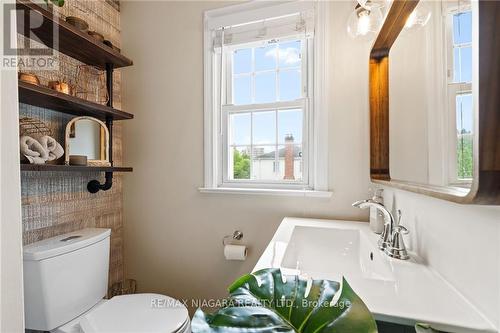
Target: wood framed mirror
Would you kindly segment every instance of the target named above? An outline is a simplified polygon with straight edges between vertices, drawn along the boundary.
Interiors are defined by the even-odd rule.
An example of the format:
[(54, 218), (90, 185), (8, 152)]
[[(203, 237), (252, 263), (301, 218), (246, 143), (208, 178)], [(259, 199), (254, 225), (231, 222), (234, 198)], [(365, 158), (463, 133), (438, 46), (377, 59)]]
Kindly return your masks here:
[[(370, 172), (372, 182), (463, 204), (500, 205), (500, 36), (500, 1), (441, 1), (395, 0), (389, 9), (383, 25), (372, 47), (369, 64), (370, 120)], [(428, 6), (431, 13), (428, 25), (410, 31), (420, 6)], [(453, 3), (457, 8), (449, 7)]]
[(80, 116), (70, 120), (66, 126), (65, 137), (65, 164), (70, 165), (70, 155), (86, 156), (88, 166), (111, 166), (109, 159), (109, 148), (110, 136), (109, 131), (104, 122), (96, 118), (87, 116)]

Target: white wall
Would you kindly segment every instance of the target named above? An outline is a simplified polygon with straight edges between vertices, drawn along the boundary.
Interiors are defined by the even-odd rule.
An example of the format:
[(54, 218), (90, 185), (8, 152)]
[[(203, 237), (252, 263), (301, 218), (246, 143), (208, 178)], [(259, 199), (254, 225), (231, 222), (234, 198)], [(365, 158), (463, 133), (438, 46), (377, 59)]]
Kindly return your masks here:
[(410, 230), (408, 247), (419, 255), (467, 298), (498, 328), (500, 323), (500, 206), (477, 206), (461, 205), (403, 191), (385, 188), (384, 200), (387, 206), (395, 209), (402, 209), (403, 215), (401, 223), (407, 226)]
[[(24, 331), (23, 308), (22, 251), (20, 178), (19, 151), (17, 82), (17, 71), (10, 69), (0, 69), (0, 190), (0, 317), (0, 333), (16, 333)], [(0, 27), (4, 26), (3, 17), (4, 1), (0, 9)], [(3, 41), (5, 30), (0, 35), (0, 45), (4, 46)], [(11, 25), (15, 29), (15, 21)]]
[[(202, 194), (196, 190), (203, 185), (203, 110), (202, 15), (204, 10), (227, 5), (229, 2), (146, 2), (124, 1), (122, 5), (122, 49), (134, 62), (134, 66), (123, 70), (123, 109), (135, 113), (135, 120), (124, 122), (124, 149), (125, 163), (134, 167), (134, 172), (124, 178), (124, 219), (126, 275), (137, 279), (140, 290), (163, 292), (183, 298), (217, 297), (226, 296), (226, 288), (237, 276), (250, 271), (284, 216), (309, 216), (366, 220), (367, 212), (352, 208), (350, 203), (367, 196), (369, 184), (367, 75), (368, 69), (367, 53), (370, 45), (353, 41), (344, 33), (346, 19), (352, 6), (351, 2), (334, 3), (332, 29), (339, 33), (331, 38), (333, 46), (331, 61), (340, 65), (332, 67), (333, 86), (329, 90), (332, 102), (329, 120), (331, 154), (329, 160), (330, 186), (334, 193), (332, 199)], [(223, 259), (221, 241), (223, 236), (232, 233), (237, 228), (244, 232), (244, 240), (250, 247), (249, 258), (244, 262), (228, 262)]]
[[(354, 3), (350, 1), (331, 1), (332, 54), (330, 58), (332, 84), (329, 88), (331, 104), (329, 118), (329, 154), (330, 187), (335, 192), (331, 199), (296, 198), (202, 194), (196, 189), (203, 184), (202, 11), (229, 4), (225, 2), (128, 2), (122, 2), (122, 27), (123, 51), (134, 60), (134, 66), (123, 70), (123, 97), (125, 110), (135, 113), (136, 118), (124, 124), (124, 149), (126, 163), (134, 166), (134, 172), (126, 176), (124, 194), (125, 261), (126, 277), (137, 278), (140, 291), (163, 292), (179, 298), (206, 298), (226, 296), (225, 287), (235, 278), (251, 269), (284, 216), (320, 217), (358, 220), (367, 218), (367, 212), (351, 208), (352, 201), (368, 197), (369, 181), (368, 57), (370, 44), (349, 39), (346, 32), (346, 22)], [(498, 301), (498, 236), (500, 213), (499, 207), (479, 207), (461, 206), (404, 192), (397, 192), (395, 205), (401, 208), (412, 233), (417, 239), (409, 244), (465, 294), (496, 323), (499, 310)], [(241, 229), (245, 235), (244, 239), (252, 249), (246, 262), (228, 262), (223, 259), (221, 241), (224, 235), (232, 233), (236, 229)]]

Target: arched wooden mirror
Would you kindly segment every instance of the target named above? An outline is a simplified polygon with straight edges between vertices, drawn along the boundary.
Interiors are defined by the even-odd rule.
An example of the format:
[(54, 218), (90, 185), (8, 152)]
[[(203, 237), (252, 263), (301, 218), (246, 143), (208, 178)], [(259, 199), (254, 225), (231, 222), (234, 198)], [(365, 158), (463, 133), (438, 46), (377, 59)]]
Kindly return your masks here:
[(87, 116), (82, 116), (71, 119), (66, 126), (65, 139), (66, 152), (65, 157), (65, 164), (69, 164), (70, 160), (69, 156), (73, 155), (86, 156), (87, 158), (87, 165), (92, 166), (110, 166), (109, 157), (109, 133), (108, 129), (104, 123), (98, 119)]
[(438, 1), (394, 0), (371, 51), (370, 64), (371, 178), (373, 182), (464, 204), (500, 204), (500, 40), (500, 1)]

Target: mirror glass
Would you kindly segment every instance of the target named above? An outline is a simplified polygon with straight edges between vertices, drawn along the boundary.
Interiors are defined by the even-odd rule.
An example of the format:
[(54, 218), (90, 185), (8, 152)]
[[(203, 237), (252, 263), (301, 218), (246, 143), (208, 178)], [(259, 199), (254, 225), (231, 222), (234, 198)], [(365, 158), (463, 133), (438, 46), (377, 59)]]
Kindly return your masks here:
[(85, 155), (89, 161), (94, 160), (106, 160), (105, 151), (105, 144), (106, 136), (105, 127), (98, 122), (92, 119), (78, 119), (69, 126), (69, 133), (67, 133), (67, 137), (68, 155)]
[(474, 35), (477, 24), (476, 8), (469, 2), (460, 1), (421, 1), (407, 20), (405, 27), (390, 50), (389, 65), (389, 109), (390, 173), (393, 180), (437, 186), (451, 187), (467, 193), (472, 183), (474, 154), (473, 142), (476, 135), (475, 122), (477, 111), (476, 101), (477, 71), (477, 39)]

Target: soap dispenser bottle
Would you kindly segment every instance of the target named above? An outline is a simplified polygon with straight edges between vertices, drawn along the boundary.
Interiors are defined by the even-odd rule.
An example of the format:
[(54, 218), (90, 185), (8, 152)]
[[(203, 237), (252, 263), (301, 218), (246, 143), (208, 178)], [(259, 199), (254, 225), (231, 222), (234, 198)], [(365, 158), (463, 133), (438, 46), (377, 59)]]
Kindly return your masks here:
[[(382, 213), (378, 209), (374, 207), (370, 207), (370, 226), (371, 230), (375, 233), (380, 234), (383, 232), (384, 226), (384, 217)], [(384, 189), (376, 189), (372, 198), (372, 200), (378, 203), (383, 205), (384, 201), (382, 196), (383, 190)]]

